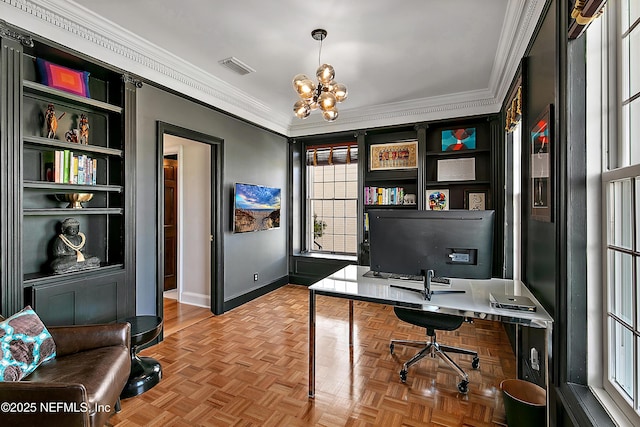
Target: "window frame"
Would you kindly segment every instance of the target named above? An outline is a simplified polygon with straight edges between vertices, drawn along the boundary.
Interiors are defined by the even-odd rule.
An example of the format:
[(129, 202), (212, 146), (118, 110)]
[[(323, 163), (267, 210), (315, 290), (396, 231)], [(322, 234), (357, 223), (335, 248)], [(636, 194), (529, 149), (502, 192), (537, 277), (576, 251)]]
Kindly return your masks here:
[[(591, 246), (587, 255), (591, 259), (601, 258), (599, 265), (590, 267), (589, 304), (589, 313), (599, 313), (595, 319), (588, 318), (587, 327), (591, 330), (588, 348), (600, 348), (602, 353), (588, 357), (589, 386), (614, 418), (619, 419), (624, 416), (635, 425), (640, 424), (640, 328), (640, 316), (638, 312), (638, 274), (640, 258), (637, 228), (640, 224), (639, 200), (632, 204), (628, 219), (632, 226), (631, 248), (632, 260), (632, 294), (635, 302), (632, 306), (631, 323), (633, 348), (632, 353), (632, 397), (630, 401), (623, 389), (612, 381), (616, 374), (612, 361), (612, 350), (616, 337), (609, 322), (618, 322), (622, 320), (613, 313), (609, 276), (612, 269), (610, 254), (617, 247), (610, 245), (611, 204), (613, 200), (611, 192), (612, 183), (627, 179), (631, 182), (632, 201), (640, 195), (638, 189), (640, 173), (640, 163), (630, 164), (630, 150), (624, 148), (631, 143), (624, 140), (632, 124), (628, 121), (623, 121), (623, 67), (625, 63), (622, 50), (624, 44), (621, 17), (624, 4), (619, 0), (610, 0), (607, 4), (605, 14), (597, 25), (592, 25), (587, 32), (587, 39), (592, 41), (596, 48), (587, 50), (587, 79), (597, 88), (591, 88), (587, 91), (588, 105), (593, 105), (599, 100), (599, 105), (592, 107), (590, 118), (598, 114), (601, 118), (600, 123), (591, 123), (587, 120), (588, 136), (587, 140), (589, 153), (599, 149), (599, 154), (592, 154), (592, 173), (597, 166), (593, 166), (599, 159), (600, 166), (598, 187), (589, 191), (589, 196), (598, 201), (600, 206), (591, 205), (588, 214)], [(590, 78), (589, 73), (597, 74), (595, 78)], [(628, 97), (632, 99), (638, 95), (633, 94)], [(629, 129), (622, 129), (625, 123)], [(598, 304), (598, 296), (603, 303)], [(636, 19), (635, 28), (639, 26)]]
[[(358, 234), (357, 236), (358, 218), (359, 182), (357, 169), (355, 176), (355, 194), (353, 198), (347, 197), (346, 188), (344, 198), (337, 199), (311, 198), (310, 191), (313, 181), (310, 176), (314, 167), (309, 165), (308, 158), (308, 151), (313, 149), (324, 150), (335, 148), (343, 148), (349, 146), (351, 150), (356, 150), (356, 159), (350, 163), (358, 167), (358, 145), (356, 141), (346, 141), (344, 142), (330, 143), (306, 144), (303, 148), (302, 154), (304, 169), (303, 173), (305, 178), (303, 191), (304, 203), (305, 207), (303, 220), (304, 224), (304, 232), (302, 237), (304, 246), (304, 252), (329, 256), (358, 256)], [(355, 227), (353, 234), (340, 233), (344, 236), (352, 236), (355, 241), (354, 251), (350, 252), (346, 251), (346, 242), (344, 251), (327, 250), (327, 249), (316, 250), (314, 246), (315, 240), (314, 236), (315, 222), (313, 218), (312, 200), (344, 200), (346, 206), (346, 202), (353, 201), (355, 205), (353, 220)], [(345, 180), (345, 185), (353, 180)], [(320, 167), (325, 167), (329, 165), (324, 165)]]

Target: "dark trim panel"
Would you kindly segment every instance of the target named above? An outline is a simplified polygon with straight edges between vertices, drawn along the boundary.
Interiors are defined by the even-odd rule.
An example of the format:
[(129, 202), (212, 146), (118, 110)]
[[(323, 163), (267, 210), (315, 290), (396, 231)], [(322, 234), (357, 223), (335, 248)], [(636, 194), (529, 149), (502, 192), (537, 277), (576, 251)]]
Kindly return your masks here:
[(259, 297), (267, 294), (289, 283), (289, 276), (284, 276), (279, 279), (250, 292), (247, 293), (240, 296), (224, 302), (224, 307), (223, 305), (224, 312), (231, 310), (244, 304)]

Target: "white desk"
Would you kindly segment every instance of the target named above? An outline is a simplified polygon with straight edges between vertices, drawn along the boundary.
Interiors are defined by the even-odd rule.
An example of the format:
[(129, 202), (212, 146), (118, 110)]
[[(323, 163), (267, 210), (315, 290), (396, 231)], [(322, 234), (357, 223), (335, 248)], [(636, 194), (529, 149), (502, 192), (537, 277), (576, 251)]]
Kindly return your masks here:
[[(545, 329), (545, 353), (547, 357), (545, 365), (545, 378), (548, 389), (552, 326), (553, 320), (522, 282), (505, 279), (475, 280), (465, 279), (451, 279), (451, 288), (446, 288), (433, 286), (432, 290), (464, 290), (466, 293), (434, 294), (429, 302), (418, 293), (389, 286), (389, 281), (385, 279), (363, 277), (370, 267), (350, 265), (315, 283), (309, 287), (309, 397), (313, 398), (315, 394), (316, 318), (316, 295), (330, 296), (349, 300), (349, 343), (353, 346), (353, 301), (355, 300), (463, 316), (473, 318), (491, 320), (536, 328)], [(490, 293), (495, 295), (501, 293), (507, 295), (526, 296), (536, 304), (536, 312), (530, 312), (495, 308), (490, 305)], [(549, 395), (547, 391), (547, 413), (549, 408)]]

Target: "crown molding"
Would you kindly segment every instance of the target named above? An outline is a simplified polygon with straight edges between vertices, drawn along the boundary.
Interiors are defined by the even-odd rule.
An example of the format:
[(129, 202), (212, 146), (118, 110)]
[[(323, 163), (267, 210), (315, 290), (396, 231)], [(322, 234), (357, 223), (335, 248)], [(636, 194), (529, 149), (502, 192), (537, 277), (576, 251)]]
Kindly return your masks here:
[(524, 0), (514, 1), (510, 0), (505, 18), (504, 30), (499, 41), (495, 63), (490, 79), (489, 88), (496, 98), (504, 101), (510, 86), (537, 26), (540, 17), (545, 6), (546, 0)]
[(454, 117), (461, 117), (495, 113), (500, 110), (503, 101), (494, 97), (486, 90), (480, 91), (473, 91), (409, 101), (392, 103), (353, 110), (340, 110), (339, 119), (334, 122), (326, 122), (319, 116), (312, 116), (292, 124), (290, 128), (290, 136), (294, 137), (376, 127), (407, 124), (419, 122), (438, 120)]
[(409, 123), (498, 112), (545, 5), (545, 0), (517, 0), (508, 2), (504, 26), (487, 89), (409, 101), (373, 106), (356, 110), (341, 110), (339, 121), (328, 123), (316, 115), (301, 121), (290, 115), (273, 110), (270, 106), (150, 42), (71, 1), (55, 0), (0, 0), (0, 13), (7, 22), (78, 51), (130, 73), (184, 94), (226, 112), (289, 137)]

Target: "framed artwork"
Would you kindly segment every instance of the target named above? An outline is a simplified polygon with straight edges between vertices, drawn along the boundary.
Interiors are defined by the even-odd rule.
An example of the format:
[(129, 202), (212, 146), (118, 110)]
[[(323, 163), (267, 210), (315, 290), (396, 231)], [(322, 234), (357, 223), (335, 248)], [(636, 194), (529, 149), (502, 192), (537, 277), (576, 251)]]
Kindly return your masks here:
[(370, 148), (370, 171), (381, 170), (408, 169), (413, 169), (417, 168), (417, 159), (418, 143), (416, 139), (411, 141), (402, 141), (371, 145)]
[(547, 222), (552, 222), (552, 185), (553, 179), (551, 157), (552, 151), (550, 145), (553, 141), (553, 107), (550, 103), (534, 122), (530, 130), (530, 191), (531, 213), (532, 219)]
[(465, 208), (469, 210), (486, 210), (488, 205), (488, 190), (465, 190), (464, 193), (465, 196), (464, 199)]
[(234, 233), (241, 233), (273, 229), (280, 227), (281, 196), (281, 189), (259, 185), (236, 183), (234, 194), (234, 218), (233, 229)]
[(476, 149), (476, 128), (461, 128), (457, 129), (443, 130), (441, 138), (442, 148), (443, 152), (451, 151), (472, 150)]
[(426, 193), (428, 205), (429, 210), (449, 210), (450, 199), (449, 194), (449, 189), (427, 189)]
[(458, 158), (456, 159), (447, 159), (437, 160), (437, 181), (472, 181), (476, 180), (475, 166), (476, 162), (476, 158)]

